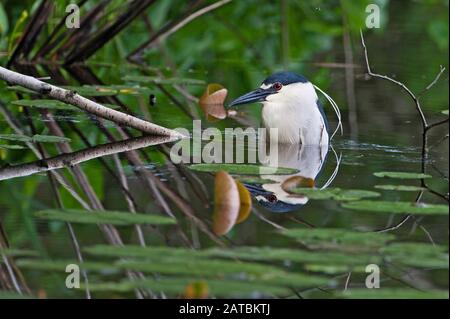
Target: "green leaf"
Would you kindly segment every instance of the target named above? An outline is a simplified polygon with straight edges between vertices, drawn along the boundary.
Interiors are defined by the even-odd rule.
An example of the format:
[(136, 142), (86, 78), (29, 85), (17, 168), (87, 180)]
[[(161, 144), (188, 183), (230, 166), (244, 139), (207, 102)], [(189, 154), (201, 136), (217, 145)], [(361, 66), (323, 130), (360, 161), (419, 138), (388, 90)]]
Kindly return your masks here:
[(281, 175), (286, 174), (294, 174), (298, 172), (298, 170), (290, 168), (285, 168), (277, 167), (279, 168), (263, 166), (246, 164), (193, 164), (188, 167), (192, 170), (202, 172), (217, 172), (222, 170), (232, 174), (257, 175), (264, 175), (268, 174), (272, 175), (279, 174)]
[(161, 256), (173, 258), (177, 257), (186, 259), (193, 258), (198, 258), (204, 256), (203, 251), (180, 248), (170, 247), (161, 247), (157, 246), (149, 247), (151, 246), (145, 247), (133, 245), (127, 245), (116, 247), (108, 245), (94, 245), (96, 246), (86, 247), (82, 250), (87, 253), (93, 255), (113, 257), (122, 258), (129, 258), (133, 257), (142, 258), (157, 258)]
[(0, 134), (0, 139), (8, 140), (12, 141), (21, 142), (33, 142), (50, 143), (54, 143), (69, 142), (72, 140), (71, 139), (63, 137), (47, 135), (35, 135), (31, 137), (25, 135), (11, 134)]
[(21, 106), (32, 107), (51, 109), (60, 110), (81, 111), (81, 110), (71, 105), (61, 102), (61, 101), (45, 99), (41, 99), (37, 100), (19, 100), (11, 102), (12, 104)]
[(200, 259), (196, 260), (192, 259), (187, 260), (164, 258), (163, 257), (141, 261), (128, 261), (120, 260), (115, 263), (124, 269), (132, 269), (137, 271), (176, 275), (181, 275), (205, 277), (214, 277), (235, 276), (239, 275), (248, 280), (268, 283), (273, 284), (286, 285), (300, 287), (311, 287), (328, 283), (329, 279), (322, 277), (298, 273), (294, 273), (286, 272), (276, 267), (257, 263), (241, 262), (222, 260)]
[(407, 185), (375, 185), (374, 187), (377, 189), (385, 190), (400, 191), (414, 191), (412, 192), (419, 191), (423, 191), (427, 189), (422, 187), (417, 186)]
[(205, 254), (212, 256), (225, 258), (251, 260), (266, 261), (279, 261), (284, 262), (288, 261), (300, 263), (318, 263), (326, 265), (344, 265), (348, 266), (357, 265), (366, 265), (369, 263), (377, 263), (381, 262), (381, 256), (367, 255), (359, 253), (354, 255), (331, 251), (323, 252), (317, 252), (299, 249), (294, 249), (274, 247), (238, 247), (231, 249), (220, 249), (218, 248), (206, 250)]
[(322, 189), (306, 188), (294, 188), (289, 191), (291, 193), (304, 195), (310, 199), (321, 200), (327, 199), (331, 199), (341, 201), (347, 201), (358, 200), (364, 198), (371, 198), (380, 196), (380, 194), (376, 192), (372, 191), (351, 189), (329, 188), (321, 190)]
[(3, 5), (4, 4), (0, 3), (0, 34), (6, 34), (8, 31), (9, 25), (8, 18)]
[(367, 232), (363, 232), (334, 228), (316, 228), (312, 229), (300, 228), (285, 229), (281, 232), (282, 234), (295, 239), (312, 248), (341, 249), (349, 251), (367, 250), (371, 251), (375, 248), (383, 246), (389, 241), (395, 239), (394, 235), (385, 233)]
[(25, 149), (27, 148), (21, 145), (12, 145), (4, 144), (0, 144), (0, 149), (14, 150)]
[[(330, 283), (332, 281), (326, 277), (297, 273), (290, 273), (273, 266), (255, 263), (241, 262), (222, 260), (206, 260), (202, 259), (196, 260), (193, 259), (185, 260), (181, 258), (167, 258), (163, 256), (153, 258), (141, 261), (119, 260), (113, 263), (97, 262), (86, 262), (80, 265), (82, 269), (99, 272), (117, 272), (124, 269), (144, 272), (173, 275), (185, 275), (191, 277), (205, 278), (236, 279), (253, 283), (261, 283), (272, 285), (307, 288)], [(80, 264), (76, 261), (60, 260), (43, 260), (21, 259), (17, 261), (18, 266), (30, 269), (46, 271), (59, 271), (63, 272), (68, 264)]]
[(201, 80), (186, 78), (163, 78), (152, 76), (140, 76), (128, 75), (123, 78), (124, 81), (129, 81), (133, 82), (146, 83), (159, 84), (172, 85), (176, 84), (185, 85), (205, 85), (205, 81)]
[(340, 298), (361, 299), (449, 299), (449, 291), (444, 291), (436, 290), (422, 291), (414, 289), (388, 288), (372, 289), (362, 288), (357, 289), (350, 289), (346, 291), (336, 293), (335, 296)]
[(33, 91), (29, 89), (27, 89), (17, 85), (13, 85), (15, 86), (9, 86), (5, 88), (8, 90), (10, 90), (15, 92), (28, 94), (35, 95), (40, 94), (37, 92)]
[(357, 266), (356, 267), (344, 265), (324, 264), (308, 264), (303, 267), (308, 271), (322, 273), (330, 275), (335, 275), (340, 274), (347, 273), (351, 271), (353, 273), (357, 272), (361, 273), (365, 272), (365, 265)]
[(115, 265), (110, 263), (98, 262), (84, 262), (81, 264), (76, 260), (64, 260), (32, 259), (19, 259), (15, 262), (22, 268), (37, 270), (46, 271), (59, 272), (64, 273), (67, 265), (71, 264), (75, 264), (80, 265), (80, 268), (85, 270), (103, 272), (114, 272), (118, 273), (122, 269)]
[(178, 258), (184, 260), (195, 260), (201, 258), (205, 259), (214, 257), (234, 259), (240, 259), (258, 261), (289, 261), (303, 263), (319, 263), (330, 264), (353, 265), (365, 265), (368, 263), (377, 263), (381, 261), (381, 257), (360, 254), (354, 255), (331, 252), (315, 252), (298, 249), (293, 249), (274, 247), (238, 247), (231, 249), (226, 249), (214, 248), (203, 250), (190, 250), (181, 248), (159, 247), (145, 247), (133, 245), (127, 245), (119, 247), (115, 247), (107, 245), (97, 245), (95, 246), (87, 247), (83, 249), (86, 253), (97, 256), (121, 258), (146, 258), (150, 259), (157, 258)]
[(45, 210), (37, 212), (34, 214), (37, 218), (49, 220), (53, 220), (77, 223), (92, 224), (101, 224), (124, 225), (142, 224), (163, 225), (174, 224), (176, 221), (172, 218), (164, 216), (141, 214), (135, 214), (127, 212), (107, 211), (97, 211), (75, 210)]
[(423, 203), (417, 204), (412, 202), (390, 201), (382, 201), (365, 200), (361, 201), (356, 201), (342, 204), (343, 208), (365, 211), (385, 213), (402, 214), (412, 214), (435, 215), (447, 215), (449, 212), (449, 208), (447, 205), (435, 204), (427, 204)]
[(8, 291), (0, 291), (0, 299), (35, 299), (35, 297), (34, 296), (21, 294)]
[(32, 138), (24, 135), (12, 134), (0, 134), (0, 139), (13, 141), (20, 142), (31, 142), (32, 140)]
[(399, 179), (421, 179), (430, 178), (433, 176), (426, 174), (421, 173), (405, 172), (375, 172), (374, 175), (381, 178), (385, 177)]
[(32, 136), (32, 142), (51, 143), (58, 143), (69, 142), (72, 140), (69, 138), (57, 136), (43, 135), (36, 135)]
[[(164, 292), (166, 295), (177, 296), (184, 293), (187, 286), (197, 279), (191, 277), (185, 278), (181, 278), (159, 278), (156, 280), (146, 280), (132, 281), (126, 280), (119, 282), (93, 283), (89, 282), (89, 289), (92, 291), (106, 291), (127, 292), (132, 291), (137, 288), (144, 289), (149, 289), (154, 292)], [(290, 289), (284, 287), (259, 283), (231, 280), (220, 280), (210, 279), (206, 280), (200, 279), (205, 282), (208, 288), (208, 295), (219, 297), (243, 297), (262, 296), (270, 297), (274, 295), (287, 295), (291, 293)]]
[(34, 257), (39, 256), (39, 253), (40, 252), (31, 250), (23, 249), (8, 248), (6, 249), (0, 249), (0, 255), (14, 256), (15, 257), (19, 256)]
[(241, 176), (243, 177), (238, 177), (237, 180), (238, 180), (242, 183), (251, 184), (264, 184), (271, 183), (275, 182), (273, 180), (260, 178), (256, 176), (255, 177), (249, 176)]
[(141, 87), (137, 85), (136, 86), (118, 85), (85, 85), (81, 86), (66, 86), (63, 88), (74, 91), (79, 94), (83, 96), (112, 96), (120, 94), (132, 95), (143, 94), (151, 94), (151, 90), (147, 88)]
[(425, 243), (396, 243), (385, 247), (382, 249), (382, 253), (387, 255), (388, 262), (398, 263), (407, 266), (425, 268), (441, 268), (448, 269), (449, 265), (448, 247), (444, 246), (427, 244)]

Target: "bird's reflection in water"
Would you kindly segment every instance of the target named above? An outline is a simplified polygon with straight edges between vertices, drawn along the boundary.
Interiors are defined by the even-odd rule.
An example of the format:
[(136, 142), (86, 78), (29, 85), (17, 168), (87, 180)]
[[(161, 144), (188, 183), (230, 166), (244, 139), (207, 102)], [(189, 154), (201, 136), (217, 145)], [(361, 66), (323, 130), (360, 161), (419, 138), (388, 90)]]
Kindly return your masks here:
[(262, 165), (296, 169), (299, 172), (289, 175), (261, 175), (260, 177), (266, 181), (262, 184), (244, 184), (252, 195), (260, 204), (270, 211), (278, 213), (292, 212), (302, 207), (308, 202), (308, 198), (303, 195), (299, 195), (286, 192), (286, 184), (292, 183), (301, 187), (314, 187), (316, 180), (320, 174), (326, 160), (329, 147), (328, 145), (312, 145), (290, 144), (278, 144), (278, 151), (271, 151), (262, 159), (260, 159)]

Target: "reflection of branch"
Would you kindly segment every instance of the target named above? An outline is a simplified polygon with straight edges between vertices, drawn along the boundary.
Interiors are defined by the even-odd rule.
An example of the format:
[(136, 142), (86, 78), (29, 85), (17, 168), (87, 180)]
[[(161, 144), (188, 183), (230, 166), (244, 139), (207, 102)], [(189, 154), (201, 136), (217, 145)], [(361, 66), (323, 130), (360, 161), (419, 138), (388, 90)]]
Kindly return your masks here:
[(24, 164), (1, 168), (0, 171), (0, 180), (15, 178), (52, 170), (74, 165), (100, 157), (133, 150), (176, 140), (176, 138), (157, 136), (144, 136), (142, 137), (134, 138), (117, 142), (99, 145), (94, 147), (70, 153), (60, 155), (50, 158)]
[[(87, 210), (90, 210), (89, 204), (81, 197), (66, 178), (62, 175), (57, 172), (51, 172), (55, 177), (55, 178), (61, 186), (63, 186), (82, 207)], [(6, 108), (4, 104), (0, 100), (0, 112), (4, 117), (9, 126), (13, 129), (16, 134), (21, 135), (25, 135), (24, 131), (19, 127), (13, 116)], [(41, 152), (37, 149), (33, 143), (29, 142), (25, 142), (28, 148), (41, 160), (45, 154), (41, 154)]]
[(4, 68), (0, 66), (0, 79), (2, 79), (10, 84), (21, 86), (41, 94), (46, 95), (52, 98), (77, 107), (87, 112), (119, 124), (128, 126), (149, 134), (172, 136), (182, 138), (183, 136), (177, 132), (143, 120), (139, 118), (105, 107), (76, 93), (76, 92), (60, 88), (41, 81), (33, 77), (21, 74)]

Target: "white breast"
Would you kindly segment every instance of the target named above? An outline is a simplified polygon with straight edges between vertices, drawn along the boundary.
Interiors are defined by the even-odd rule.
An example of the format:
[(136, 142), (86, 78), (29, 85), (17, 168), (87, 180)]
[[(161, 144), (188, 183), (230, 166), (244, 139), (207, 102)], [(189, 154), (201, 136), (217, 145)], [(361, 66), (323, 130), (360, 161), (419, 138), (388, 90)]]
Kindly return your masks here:
[(267, 100), (263, 104), (262, 117), (265, 128), (278, 128), (278, 141), (281, 143), (301, 143), (305, 145), (321, 145), (328, 144), (328, 135), (323, 118), (317, 105), (318, 98), (313, 86), (309, 83), (294, 83), (284, 86), (277, 94), (273, 94), (267, 97)]

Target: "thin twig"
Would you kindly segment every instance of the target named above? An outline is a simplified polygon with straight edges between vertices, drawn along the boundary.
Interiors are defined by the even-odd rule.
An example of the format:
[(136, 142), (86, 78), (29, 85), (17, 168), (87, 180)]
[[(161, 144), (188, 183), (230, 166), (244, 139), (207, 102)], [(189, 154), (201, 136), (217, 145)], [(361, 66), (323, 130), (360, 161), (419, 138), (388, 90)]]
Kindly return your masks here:
[(423, 90), (417, 95), (419, 99), (426, 91), (427, 91), (433, 87), (438, 81), (446, 69), (446, 68), (441, 65), (440, 66), (440, 71), (432, 82)]
[(415, 95), (406, 85), (399, 81), (395, 80), (388, 76), (375, 73), (372, 72), (369, 61), (368, 55), (368, 51), (365, 43), (363, 34), (362, 30), (360, 30), (361, 42), (364, 49), (366, 65), (367, 69), (367, 73), (371, 76), (383, 79), (391, 82), (399, 86), (414, 100), (416, 108), (420, 116), (422, 123), (424, 129), (427, 125), (427, 122), (424, 114), (420, 105), (419, 99), (415, 96)]

